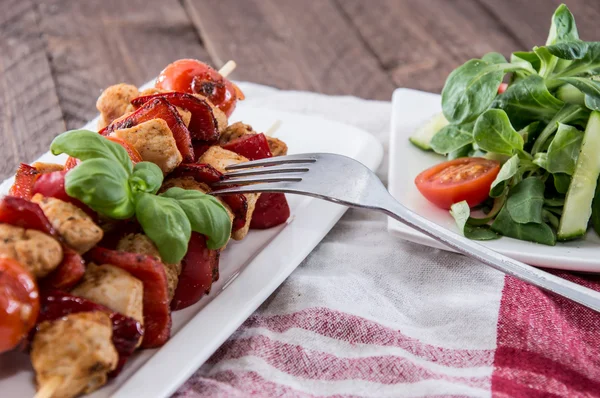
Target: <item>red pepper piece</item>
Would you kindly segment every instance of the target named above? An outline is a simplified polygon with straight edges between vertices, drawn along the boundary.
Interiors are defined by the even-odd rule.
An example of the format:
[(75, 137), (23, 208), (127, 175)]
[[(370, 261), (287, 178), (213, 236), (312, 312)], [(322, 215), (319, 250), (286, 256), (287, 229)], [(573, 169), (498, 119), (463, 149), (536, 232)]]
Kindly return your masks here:
[(199, 301), (204, 295), (210, 293), (212, 282), (218, 279), (218, 267), (220, 254), (218, 250), (211, 250), (206, 247), (206, 236), (193, 232), (190, 239), (188, 247), (188, 251), (182, 261), (182, 269), (171, 305), (172, 310), (179, 310), (192, 305)]
[(134, 106), (138, 107), (155, 98), (163, 98), (173, 105), (187, 110), (192, 113), (188, 129), (190, 132), (192, 140), (208, 142), (214, 142), (219, 139), (219, 133), (217, 121), (209, 104), (204, 100), (196, 97), (191, 94), (180, 92), (168, 92), (134, 98), (131, 102)]
[(25, 199), (30, 200), (33, 195), (32, 191), (36, 180), (41, 173), (34, 167), (23, 163), (21, 163), (16, 173), (15, 177), (15, 181), (12, 187), (10, 188), (9, 195), (16, 197)]
[(241, 137), (231, 141), (228, 143), (222, 146), (224, 149), (229, 150), (247, 158), (249, 160), (256, 160), (273, 157), (267, 139), (264, 134), (260, 133), (261, 134), (246, 134)]
[(85, 263), (82, 257), (75, 251), (67, 246), (63, 245), (63, 259), (60, 265), (40, 282), (43, 289), (51, 289), (68, 290), (76, 285), (82, 278), (85, 272)]
[(158, 118), (165, 120), (172, 133), (177, 145), (177, 147), (183, 158), (183, 162), (193, 162), (194, 156), (190, 133), (180, 116), (175, 107), (166, 100), (162, 98), (154, 98), (144, 104), (133, 113), (122, 119), (113, 121), (106, 129), (103, 135), (108, 135), (114, 131), (119, 129), (130, 128), (144, 122)]
[[(267, 229), (282, 224), (287, 221), (290, 215), (290, 209), (286, 198), (283, 193), (262, 193), (256, 204), (251, 221), (250, 228), (257, 229)], [(272, 157), (266, 136), (262, 134), (247, 134), (224, 145), (223, 148), (237, 153), (251, 160), (257, 160)]]
[[(175, 169), (171, 175), (175, 177), (191, 177), (198, 182), (208, 184), (209, 186), (214, 183), (223, 180), (223, 174), (208, 164), (182, 164), (177, 168)], [(220, 197), (231, 209), (234, 215), (234, 220), (232, 224), (232, 231), (236, 231), (244, 226), (246, 222), (246, 217), (248, 210), (248, 203), (245, 195), (241, 194), (232, 194), (228, 195), (221, 195)]]
[(65, 161), (64, 171), (68, 171), (70, 170), (79, 164), (79, 159), (68, 156), (66, 163)]
[(0, 202), (0, 223), (5, 223), (28, 229), (35, 229), (58, 238), (59, 235), (45, 215), (39, 205), (24, 199), (11, 196), (5, 196)]
[(111, 264), (123, 269), (142, 281), (144, 287), (143, 302), (143, 309), (145, 333), (141, 347), (147, 348), (160, 347), (168, 340), (170, 335), (171, 319), (169, 308), (169, 301), (166, 276), (163, 264), (154, 257), (145, 255), (106, 249), (96, 246), (88, 253), (91, 260), (98, 264)]
[(250, 228), (255, 229), (267, 229), (285, 223), (290, 216), (290, 209), (284, 193), (262, 193), (256, 204), (251, 221)]
[(129, 357), (134, 351), (139, 340), (144, 334), (144, 329), (142, 325), (134, 319), (112, 311), (106, 307), (81, 297), (77, 297), (61, 291), (51, 291), (41, 297), (41, 310), (38, 319), (38, 323), (45, 321), (52, 321), (73, 313), (100, 311), (105, 312), (111, 320), (113, 332), (112, 341), (119, 356), (119, 361), (116, 369), (110, 373), (109, 377), (114, 377), (118, 374)]

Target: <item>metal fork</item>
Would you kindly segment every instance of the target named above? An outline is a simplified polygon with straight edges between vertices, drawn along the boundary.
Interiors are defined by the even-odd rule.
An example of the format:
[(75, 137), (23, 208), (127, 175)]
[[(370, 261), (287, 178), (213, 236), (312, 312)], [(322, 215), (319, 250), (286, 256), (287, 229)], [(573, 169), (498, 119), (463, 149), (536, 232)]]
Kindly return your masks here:
[(341, 155), (326, 153), (316, 153), (284, 156), (247, 162), (228, 166), (225, 180), (216, 185), (223, 187), (236, 185), (236, 187), (222, 188), (211, 193), (215, 195), (234, 193), (269, 192), (279, 192), (311, 196), (351, 207), (371, 209), (382, 212), (450, 247), (461, 253), (478, 260), (500, 271), (524, 281), (572, 300), (596, 311), (600, 312), (600, 293), (503, 255), (480, 244), (448, 230), (418, 215), (395, 200), (374, 173), (358, 161)]

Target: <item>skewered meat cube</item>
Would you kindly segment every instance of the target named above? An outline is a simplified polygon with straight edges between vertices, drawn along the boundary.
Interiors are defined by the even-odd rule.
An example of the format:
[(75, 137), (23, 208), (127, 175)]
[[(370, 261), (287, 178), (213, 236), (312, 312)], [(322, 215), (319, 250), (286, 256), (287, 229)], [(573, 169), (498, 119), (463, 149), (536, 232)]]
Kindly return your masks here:
[(166, 122), (161, 119), (152, 119), (130, 128), (115, 130), (112, 134), (124, 140), (134, 147), (139, 153), (144, 161), (152, 162), (158, 165), (165, 174), (169, 173), (173, 170), (182, 162), (182, 158), (173, 135)]
[(100, 96), (97, 101), (96, 106), (100, 113), (100, 118), (98, 126), (99, 130), (105, 127), (114, 120), (133, 110), (130, 101), (139, 96), (139, 92), (136, 86), (122, 83), (108, 87)]
[(31, 202), (38, 203), (44, 213), (53, 226), (60, 234), (64, 239), (67, 245), (82, 255), (103, 239), (103, 231), (99, 226), (95, 224), (91, 217), (78, 207), (70, 203), (54, 198), (41, 196), (40, 194), (35, 194)]
[[(198, 163), (205, 163), (210, 165), (222, 173), (226, 172), (225, 168), (230, 165), (248, 161), (246, 158), (235, 153), (224, 149), (218, 146), (212, 146), (199, 158)], [(250, 223), (255, 206), (260, 194), (252, 193), (250, 194), (244, 194), (247, 200), (248, 210), (246, 214), (246, 222), (243, 227), (231, 233), (234, 240), (242, 240), (247, 234), (250, 227)]]
[(0, 224), (0, 256), (12, 258), (28, 268), (31, 274), (38, 278), (44, 277), (56, 268), (61, 262), (63, 258), (63, 251), (59, 242), (52, 237), (39, 231), (31, 229), (27, 229), (7, 224)]
[(192, 114), (191, 113), (191, 112), (185, 109), (178, 107), (176, 107), (176, 108), (184, 123), (186, 127), (189, 127), (190, 122)]
[(198, 98), (206, 101), (211, 108), (214, 116), (217, 122), (218, 131), (222, 133), (227, 128), (228, 124), (228, 119), (226, 114), (222, 110), (217, 107), (206, 97), (199, 94), (192, 94)]
[[(221, 134), (219, 141), (220, 145), (224, 145), (247, 134), (258, 134), (250, 125), (248, 125), (241, 122), (237, 122), (227, 127)], [(282, 141), (274, 137), (266, 136), (272, 156), (285, 156), (287, 153), (287, 145)]]
[(181, 273), (181, 263), (173, 264), (168, 264), (161, 260), (160, 253), (155, 245), (146, 235), (139, 233), (125, 235), (120, 241), (117, 246), (117, 250), (133, 253), (143, 254), (152, 256), (158, 259), (163, 264), (167, 278), (169, 297), (169, 299), (172, 299), (175, 290), (177, 286), (179, 274)]
[(109, 264), (97, 265), (92, 263), (88, 265), (85, 273), (82, 282), (71, 291), (73, 295), (85, 298), (94, 302), (105, 306), (114, 311), (133, 318), (143, 324), (143, 285), (141, 281), (131, 275), (125, 270)]
[(52, 398), (71, 398), (83, 393), (88, 393), (97, 389), (106, 383), (108, 373), (116, 368), (118, 361), (118, 354), (112, 342), (112, 324), (108, 315), (102, 312), (83, 312), (69, 315), (58, 320), (42, 322), (39, 326), (32, 343), (31, 354), (32, 363), (35, 370), (38, 389), (44, 389), (47, 384), (56, 384)]

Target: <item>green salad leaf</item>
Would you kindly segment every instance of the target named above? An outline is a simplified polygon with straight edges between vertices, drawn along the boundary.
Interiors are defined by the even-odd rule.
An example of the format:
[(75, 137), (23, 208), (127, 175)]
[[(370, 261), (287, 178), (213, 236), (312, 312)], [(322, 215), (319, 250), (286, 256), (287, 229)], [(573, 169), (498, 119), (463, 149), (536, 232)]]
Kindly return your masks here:
[(473, 134), (476, 144), (482, 149), (486, 151), (511, 156), (518, 150), (522, 150), (524, 145), (523, 137), (513, 128), (505, 111), (497, 109), (490, 109), (483, 113), (476, 121)]
[(545, 169), (552, 173), (564, 173), (570, 175), (574, 173), (575, 167), (583, 138), (583, 132), (574, 127), (560, 123), (557, 132), (548, 149)]
[(503, 164), (498, 174), (493, 182), (492, 182), (490, 190), (490, 197), (496, 198), (500, 196), (504, 191), (507, 184), (516, 174), (518, 170), (520, 162), (518, 155), (514, 155), (508, 160)]
[(532, 177), (528, 177), (517, 184), (510, 190), (506, 204), (506, 207), (513, 221), (521, 224), (532, 223), (542, 223), (542, 209), (544, 202), (544, 191), (545, 187), (543, 182), (538, 178)]
[(464, 236), (470, 239), (477, 240), (489, 240), (498, 239), (499, 235), (492, 231), (489, 226), (484, 224), (476, 226), (470, 225), (467, 223), (470, 218), (470, 209), (466, 201), (462, 201), (452, 205), (450, 213), (454, 218), (459, 229)]
[(432, 149), (437, 153), (442, 154), (448, 154), (464, 147), (473, 142), (473, 135), (466, 125), (453, 125), (451, 124), (444, 127), (438, 132), (433, 137), (430, 144)]

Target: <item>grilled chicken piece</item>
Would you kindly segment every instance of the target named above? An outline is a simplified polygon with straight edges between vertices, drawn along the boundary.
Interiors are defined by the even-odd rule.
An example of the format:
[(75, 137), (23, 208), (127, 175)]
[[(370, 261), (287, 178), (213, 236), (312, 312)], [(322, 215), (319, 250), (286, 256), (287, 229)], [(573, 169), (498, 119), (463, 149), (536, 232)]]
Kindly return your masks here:
[(88, 265), (81, 283), (74, 288), (71, 293), (107, 307), (114, 311), (133, 318), (143, 324), (143, 283), (123, 269), (109, 264), (97, 265), (92, 263)]
[(38, 390), (44, 389), (47, 384), (56, 384), (52, 398), (71, 398), (83, 393), (90, 393), (105, 384), (107, 380), (107, 374), (116, 368), (118, 361), (118, 354), (112, 342), (112, 323), (107, 314), (100, 312), (84, 312), (72, 314), (54, 321), (47, 321), (40, 324), (33, 340), (31, 348), (31, 360), (36, 373), (36, 379), (38, 386)]
[(189, 127), (189, 125), (191, 118), (191, 112), (185, 109), (178, 107), (176, 107), (176, 108), (184, 123), (186, 127)]
[(36, 162), (31, 165), (39, 172), (42, 173), (47, 173), (64, 170), (64, 166), (60, 164), (49, 163), (41, 162)]
[(148, 96), (157, 94), (161, 93), (170, 92), (167, 90), (161, 89), (153, 87), (150, 87), (140, 92), (139, 96), (141, 97), (144, 96)]
[[(226, 172), (225, 167), (230, 165), (248, 161), (246, 158), (235, 153), (224, 149), (218, 146), (212, 146), (199, 158), (198, 163), (205, 163), (210, 165), (222, 173)], [(255, 193), (243, 194), (246, 197), (248, 205), (248, 209), (246, 217), (246, 223), (243, 227), (232, 233), (232, 238), (235, 240), (242, 240), (247, 234), (250, 227), (250, 223), (255, 206), (260, 194)]]
[(61, 235), (64, 239), (67, 245), (82, 255), (103, 239), (103, 230), (82, 210), (73, 204), (49, 197), (44, 197), (37, 193), (32, 199), (32, 201), (39, 204), (42, 210), (53, 226)]
[(59, 242), (52, 237), (37, 230), (27, 229), (6, 224), (0, 224), (0, 256), (8, 257), (13, 259), (25, 266), (37, 279), (45, 276), (55, 269), (61, 262), (63, 258), (63, 249)]
[(136, 86), (123, 83), (111, 86), (104, 90), (98, 99), (96, 104), (97, 108), (100, 112), (100, 119), (98, 123), (98, 128), (99, 130), (110, 124), (111, 122), (127, 113), (132, 112), (131, 100), (139, 96), (140, 94)]
[(132, 234), (127, 235), (120, 240), (117, 246), (117, 250), (133, 253), (148, 255), (155, 257), (163, 264), (167, 278), (169, 297), (169, 299), (172, 299), (177, 286), (179, 274), (181, 273), (181, 263), (173, 264), (167, 264), (162, 261), (158, 250), (154, 243), (146, 235), (139, 233)]
[(206, 97), (199, 94), (192, 94), (198, 98), (206, 101), (211, 108), (214, 116), (217, 122), (218, 131), (222, 133), (226, 129), (228, 125), (228, 121), (227, 116), (222, 110), (213, 105), (211, 101)]
[(158, 165), (165, 174), (174, 170), (182, 161), (182, 157), (177, 148), (176, 142), (170, 129), (165, 121), (161, 119), (152, 119), (130, 128), (117, 130), (110, 134), (116, 136), (124, 140), (134, 147), (139, 153), (144, 161), (149, 161)]
[[(257, 132), (249, 125), (240, 122), (236, 122), (225, 129), (221, 134), (219, 141), (219, 145), (224, 145), (247, 134), (257, 134)], [(266, 136), (272, 156), (283, 156), (287, 154), (287, 145), (282, 141), (274, 137)]]

